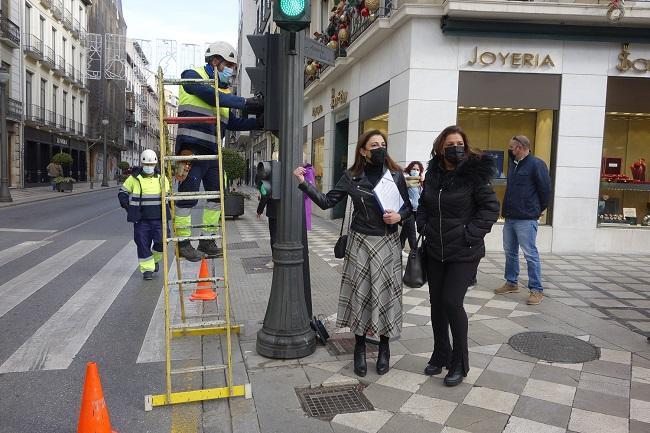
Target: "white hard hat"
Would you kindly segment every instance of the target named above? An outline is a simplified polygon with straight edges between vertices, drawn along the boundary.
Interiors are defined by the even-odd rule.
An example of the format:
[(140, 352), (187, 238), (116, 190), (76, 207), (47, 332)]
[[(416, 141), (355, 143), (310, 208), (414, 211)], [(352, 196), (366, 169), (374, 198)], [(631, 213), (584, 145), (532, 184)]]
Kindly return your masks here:
[(146, 149), (142, 152), (141, 157), (141, 163), (144, 164), (156, 164), (158, 161), (156, 153), (152, 150), (150, 149)]
[(237, 64), (237, 51), (233, 46), (226, 42), (222, 41), (218, 41), (210, 44), (207, 49), (205, 53), (205, 59), (206, 63), (209, 62), (211, 57), (216, 56), (220, 56), (225, 60)]

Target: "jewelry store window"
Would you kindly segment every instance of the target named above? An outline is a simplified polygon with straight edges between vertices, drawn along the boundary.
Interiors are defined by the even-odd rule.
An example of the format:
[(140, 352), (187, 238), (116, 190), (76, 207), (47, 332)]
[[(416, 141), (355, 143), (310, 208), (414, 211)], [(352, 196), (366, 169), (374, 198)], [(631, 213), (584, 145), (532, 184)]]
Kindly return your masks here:
[(608, 84), (601, 170), (601, 179), (598, 203), (598, 225), (620, 227), (650, 227), (650, 180), (646, 170), (646, 161), (650, 160), (650, 102), (647, 97), (650, 90), (650, 80), (641, 78), (608, 77)]
[(325, 138), (324, 134), (325, 118), (321, 117), (312, 123), (312, 164), (314, 168), (315, 180), (315, 186), (319, 191), (323, 192), (323, 180), (325, 156)]
[[(554, 179), (554, 164), (556, 151), (559, 99), (560, 76), (554, 75), (474, 72), (461, 72), (459, 84), (459, 103), (457, 115), (457, 123), (466, 133), (472, 146), (492, 155), (497, 165), (497, 173), (492, 182), (499, 201), (502, 205), (505, 194), (508, 171), (508, 144), (514, 135), (525, 135), (531, 142), (531, 154), (543, 160), (549, 169), (553, 185)], [(551, 224), (553, 199), (551, 195), (549, 208), (539, 220), (539, 224)]]
[(389, 100), (389, 95), (390, 83), (388, 82), (360, 96), (359, 107), (359, 134), (376, 129), (388, 136)]

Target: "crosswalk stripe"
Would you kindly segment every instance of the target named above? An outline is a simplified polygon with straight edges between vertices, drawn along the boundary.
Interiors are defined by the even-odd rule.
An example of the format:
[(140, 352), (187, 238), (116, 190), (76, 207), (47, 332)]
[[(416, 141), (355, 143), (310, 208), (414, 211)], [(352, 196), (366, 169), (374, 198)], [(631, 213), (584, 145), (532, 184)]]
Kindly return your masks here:
[(27, 241), (20, 244), (15, 245), (0, 252), (0, 267), (14, 260), (24, 256), (41, 247), (50, 243), (50, 241)]
[(81, 240), (62, 251), (44, 261), (0, 286), (0, 318), (4, 315), (62, 273), (79, 260), (84, 257), (100, 245), (106, 241), (103, 240)]
[(0, 232), (5, 232), (26, 233), (55, 233), (58, 231), (56, 230), (34, 229), (30, 229), (10, 228), (0, 228)]
[[(164, 314), (164, 292), (162, 289), (153, 313), (144, 339), (136, 363), (141, 363), (160, 362), (165, 361), (165, 337)], [(189, 337), (181, 339), (177, 339), (172, 346), (172, 357), (174, 360), (185, 359), (191, 359), (200, 356), (200, 347), (195, 346), (200, 340), (192, 337)], [(202, 302), (192, 302), (187, 299), (192, 290), (191, 286), (184, 286), (185, 311), (187, 316), (197, 315), (201, 313)], [(180, 304), (177, 290), (172, 290), (170, 294), (170, 311), (172, 323), (180, 322)], [(196, 273), (196, 266), (182, 261), (183, 271), (183, 275), (191, 275), (192, 272)], [(171, 263), (168, 278), (171, 280), (177, 278), (175, 258)]]
[(129, 242), (81, 288), (0, 367), (0, 373), (66, 369), (71, 363), (110, 306), (117, 297), (137, 267), (135, 244)]

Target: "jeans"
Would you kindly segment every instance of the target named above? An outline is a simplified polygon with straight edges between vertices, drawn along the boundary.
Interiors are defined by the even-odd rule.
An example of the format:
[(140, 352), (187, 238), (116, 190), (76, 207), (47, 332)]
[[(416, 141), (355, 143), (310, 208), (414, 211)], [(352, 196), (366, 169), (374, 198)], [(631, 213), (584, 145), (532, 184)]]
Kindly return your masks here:
[(503, 246), (505, 253), (506, 261), (504, 278), (511, 284), (517, 284), (520, 270), (518, 253), (521, 246), (527, 264), (528, 272), (528, 286), (529, 290), (543, 292), (541, 277), (541, 264), (539, 254), (536, 245), (536, 239), (538, 228), (538, 220), (524, 220), (506, 219), (503, 230)]

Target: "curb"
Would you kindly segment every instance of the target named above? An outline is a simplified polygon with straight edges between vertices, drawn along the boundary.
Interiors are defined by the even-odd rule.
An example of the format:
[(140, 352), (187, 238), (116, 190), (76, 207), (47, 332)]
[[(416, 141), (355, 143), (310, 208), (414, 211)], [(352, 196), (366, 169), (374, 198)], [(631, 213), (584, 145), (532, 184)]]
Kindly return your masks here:
[(57, 200), (67, 198), (74, 196), (86, 194), (93, 193), (119, 188), (119, 184), (114, 186), (104, 187), (100, 187), (96, 189), (90, 189), (86, 191), (73, 193), (69, 195), (60, 196), (56, 197), (48, 197), (38, 198), (31, 200), (27, 200), (19, 202), (13, 202), (5, 204), (0, 204), (0, 210), (6, 208), (20, 206), (38, 202), (53, 200)]

